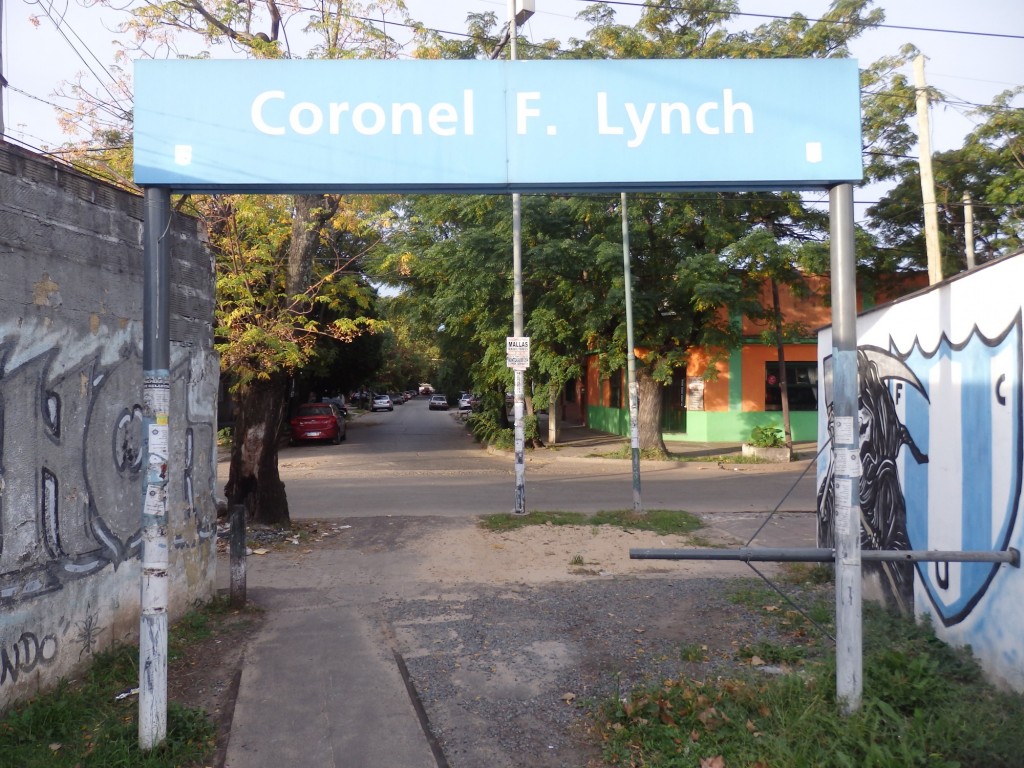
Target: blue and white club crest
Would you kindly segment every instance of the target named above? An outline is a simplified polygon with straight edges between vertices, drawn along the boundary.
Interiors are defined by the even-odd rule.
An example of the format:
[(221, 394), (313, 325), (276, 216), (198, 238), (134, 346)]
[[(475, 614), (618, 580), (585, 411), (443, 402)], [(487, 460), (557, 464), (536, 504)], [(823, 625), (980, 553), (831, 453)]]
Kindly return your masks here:
[[(944, 333), (934, 349), (925, 351), (917, 338), (908, 353), (892, 350), (916, 375), (924, 392), (900, 380), (888, 381), (899, 419), (929, 459), (921, 464), (902, 451), (897, 463), (906, 503), (907, 532), (911, 549), (982, 551), (1003, 551), (1008, 547), (1021, 502), (1022, 417), (1022, 325), (1020, 313), (997, 338), (987, 338), (975, 327), (964, 341), (954, 344)], [(917, 563), (919, 580), (940, 619), (946, 627), (964, 620), (984, 594), (1000, 566), (988, 563)]]

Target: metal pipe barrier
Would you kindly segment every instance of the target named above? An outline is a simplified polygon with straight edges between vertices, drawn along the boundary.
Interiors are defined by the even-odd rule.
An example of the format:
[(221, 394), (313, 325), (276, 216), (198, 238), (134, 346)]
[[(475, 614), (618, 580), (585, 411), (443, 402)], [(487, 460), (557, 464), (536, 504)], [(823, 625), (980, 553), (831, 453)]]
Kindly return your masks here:
[[(836, 550), (825, 548), (744, 548), (733, 550), (693, 549), (638, 549), (629, 549), (630, 559), (639, 559), (763, 562), (836, 562)], [(1020, 551), (1014, 548), (999, 552), (969, 551), (895, 550), (860, 550), (861, 560), (880, 562), (924, 561), (933, 562), (984, 562), (1008, 564), (1016, 568), (1020, 568)]]

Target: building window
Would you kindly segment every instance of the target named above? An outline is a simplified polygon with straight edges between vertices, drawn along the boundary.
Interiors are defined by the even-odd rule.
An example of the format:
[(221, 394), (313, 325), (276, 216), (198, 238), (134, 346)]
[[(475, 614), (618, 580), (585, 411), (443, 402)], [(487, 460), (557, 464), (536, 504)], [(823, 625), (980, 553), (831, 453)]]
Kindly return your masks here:
[(571, 380), (565, 384), (564, 391), (564, 398), (565, 402), (570, 403), (576, 402), (577, 388), (577, 380)]
[[(817, 389), (818, 375), (816, 362), (786, 362), (786, 369), (789, 410), (794, 411), (816, 411), (818, 394)], [(765, 362), (765, 411), (780, 411), (782, 406), (781, 389), (779, 379), (779, 362)]]
[(610, 375), (610, 407), (615, 408), (623, 408), (622, 397), (622, 371), (620, 370)]

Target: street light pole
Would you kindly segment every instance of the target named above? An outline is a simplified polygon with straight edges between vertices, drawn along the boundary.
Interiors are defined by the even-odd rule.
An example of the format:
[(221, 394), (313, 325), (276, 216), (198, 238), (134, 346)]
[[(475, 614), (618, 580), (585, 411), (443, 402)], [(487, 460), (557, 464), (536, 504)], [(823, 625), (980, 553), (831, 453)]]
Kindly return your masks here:
[[(517, 515), (525, 515), (525, 446), (524, 423), (524, 386), (525, 372), (521, 370), (514, 370), (514, 445), (515, 467), (515, 496), (513, 513)], [(524, 318), (522, 284), (521, 204), (521, 195), (517, 192), (512, 193), (513, 220), (513, 335), (517, 338), (524, 337)], [(510, 51), (510, 60), (515, 61), (517, 57), (517, 33), (518, 21), (516, 11), (516, 0), (508, 0), (508, 16)], [(532, 13), (532, 8), (523, 10), (526, 19)]]
[(627, 196), (624, 191), (621, 195), (622, 234), (623, 250), (625, 307), (627, 332), (627, 377), (629, 397), (630, 433), (633, 485), (633, 512), (639, 515), (642, 511), (638, 417), (639, 400), (636, 373), (636, 362), (632, 305), (632, 288), (627, 201)]

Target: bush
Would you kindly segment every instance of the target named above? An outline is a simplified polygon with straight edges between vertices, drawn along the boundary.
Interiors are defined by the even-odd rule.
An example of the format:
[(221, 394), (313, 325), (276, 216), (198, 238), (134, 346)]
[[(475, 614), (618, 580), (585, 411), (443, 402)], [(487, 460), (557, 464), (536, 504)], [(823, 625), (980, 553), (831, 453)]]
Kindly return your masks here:
[(768, 448), (775, 448), (784, 447), (785, 444), (782, 429), (769, 425), (763, 426), (756, 426), (752, 429), (749, 444), (755, 447)]

